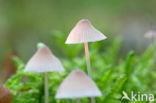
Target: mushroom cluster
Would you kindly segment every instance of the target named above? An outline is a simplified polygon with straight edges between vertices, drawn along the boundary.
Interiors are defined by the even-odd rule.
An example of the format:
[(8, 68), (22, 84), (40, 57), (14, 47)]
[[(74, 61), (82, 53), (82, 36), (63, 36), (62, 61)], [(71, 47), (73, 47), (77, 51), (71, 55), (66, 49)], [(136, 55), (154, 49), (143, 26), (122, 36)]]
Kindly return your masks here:
[[(86, 62), (87, 66), (88, 76), (90, 76), (90, 78), (92, 78), (92, 74), (90, 60), (88, 45), (88, 42), (94, 42), (106, 39), (107, 37), (93, 26), (90, 22), (90, 21), (86, 19), (81, 19), (83, 20), (80, 20), (72, 30), (69, 35), (66, 41), (66, 44), (74, 44), (83, 43), (84, 45), (85, 52), (86, 58)], [(91, 101), (93, 103), (95, 103), (95, 100), (92, 96)]]
[[(85, 51), (87, 68), (88, 75), (87, 75), (81, 70), (73, 70), (60, 85), (58, 88), (58, 89), (57, 93), (55, 97), (56, 99), (73, 98), (78, 98), (78, 101), (76, 102), (80, 103), (81, 102), (80, 98), (85, 97), (91, 97), (91, 103), (95, 103), (95, 99), (92, 97), (102, 96), (102, 94), (101, 92), (92, 79), (91, 67), (90, 60), (89, 52), (88, 47), (88, 42), (93, 42), (103, 40), (107, 38), (106, 36), (99, 31), (94, 27), (92, 25), (89, 20), (83, 19), (84, 20), (80, 20), (72, 30), (69, 35), (66, 41), (66, 44), (73, 44), (84, 43), (84, 47)], [(55, 56), (54, 55), (47, 46), (42, 43), (39, 43), (38, 45), (38, 49), (37, 51), (28, 62), (26, 65), (25, 70), (25, 72), (31, 72), (44, 73), (45, 89), (44, 88), (45, 96), (45, 103), (49, 103), (49, 99), (48, 82), (48, 72), (60, 72), (64, 71), (64, 68), (58, 58)]]

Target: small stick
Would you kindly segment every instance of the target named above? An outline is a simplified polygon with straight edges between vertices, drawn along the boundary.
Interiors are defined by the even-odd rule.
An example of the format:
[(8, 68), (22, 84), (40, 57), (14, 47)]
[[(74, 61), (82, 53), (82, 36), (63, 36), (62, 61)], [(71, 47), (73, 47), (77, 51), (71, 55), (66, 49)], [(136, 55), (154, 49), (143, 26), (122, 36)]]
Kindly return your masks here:
[(46, 71), (44, 75), (45, 77), (44, 76), (45, 81), (44, 79), (45, 83), (45, 89), (44, 87), (45, 95), (45, 103), (49, 103), (49, 96), (48, 83), (48, 73)]

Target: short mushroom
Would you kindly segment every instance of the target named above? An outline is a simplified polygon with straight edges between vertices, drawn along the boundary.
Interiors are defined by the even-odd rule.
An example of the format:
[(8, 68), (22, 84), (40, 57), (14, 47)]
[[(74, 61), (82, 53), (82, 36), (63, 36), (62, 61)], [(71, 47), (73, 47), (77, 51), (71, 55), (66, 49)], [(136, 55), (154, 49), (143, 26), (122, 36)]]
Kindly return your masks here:
[(74, 70), (74, 71), (70, 73), (68, 77), (63, 81), (59, 87), (59, 88), (55, 97), (57, 99), (73, 98), (78, 98), (78, 102), (80, 102), (80, 98), (85, 97), (95, 97), (102, 96), (102, 93), (101, 92), (96, 85), (89, 76), (86, 75), (83, 71), (79, 70)]
[(64, 69), (61, 63), (58, 58), (54, 56), (54, 55), (47, 46), (46, 47), (43, 43), (39, 43), (38, 45), (38, 49), (36, 53), (33, 56), (28, 62), (26, 65), (25, 70), (25, 72), (33, 72), (44, 73), (45, 83), (45, 103), (49, 103), (49, 98), (48, 83), (48, 72), (60, 72), (64, 71)]
[(93, 27), (89, 20), (83, 19), (81, 20), (80, 20), (72, 30), (69, 35), (66, 41), (66, 44), (73, 44), (84, 43), (85, 52), (86, 58), (87, 68), (88, 74), (91, 78), (91, 70), (90, 59), (88, 47), (88, 42), (93, 42), (103, 40), (107, 38), (105, 35), (104, 35), (99, 31), (95, 28)]

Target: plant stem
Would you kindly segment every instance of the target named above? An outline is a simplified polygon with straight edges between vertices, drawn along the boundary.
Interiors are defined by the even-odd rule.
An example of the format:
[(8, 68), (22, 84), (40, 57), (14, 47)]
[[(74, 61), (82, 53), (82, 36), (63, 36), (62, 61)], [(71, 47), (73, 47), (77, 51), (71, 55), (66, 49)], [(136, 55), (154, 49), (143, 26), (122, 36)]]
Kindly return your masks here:
[(81, 103), (81, 101), (79, 97), (77, 100), (77, 103)]
[(91, 73), (91, 69), (90, 58), (89, 54), (88, 43), (84, 43), (84, 47), (85, 51), (86, 59), (87, 68), (88, 76), (92, 77)]
[(45, 103), (49, 103), (49, 96), (48, 83), (48, 73), (46, 71), (44, 75), (45, 77), (44, 76), (45, 81), (44, 79), (45, 85), (44, 91), (45, 93)]
[[(86, 43), (84, 43), (85, 52), (86, 58), (87, 67), (88, 75), (91, 79), (92, 77), (91, 68), (90, 59), (88, 46), (88, 42)], [(93, 97), (91, 97), (91, 103), (95, 103), (95, 98)]]

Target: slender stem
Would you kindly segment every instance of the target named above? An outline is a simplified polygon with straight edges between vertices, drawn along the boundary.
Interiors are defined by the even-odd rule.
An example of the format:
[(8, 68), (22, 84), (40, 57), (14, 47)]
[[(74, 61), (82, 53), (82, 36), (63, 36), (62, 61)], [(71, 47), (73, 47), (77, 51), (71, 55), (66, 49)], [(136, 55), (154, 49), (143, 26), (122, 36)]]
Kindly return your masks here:
[[(88, 75), (91, 79), (92, 77), (91, 69), (90, 58), (88, 46), (88, 43), (84, 43), (85, 52), (86, 58), (87, 67)], [(91, 97), (91, 103), (95, 103), (95, 98), (93, 97)]]
[(91, 74), (91, 69), (90, 58), (89, 54), (88, 43), (84, 43), (85, 54), (86, 56), (87, 69), (88, 74), (91, 78), (92, 75)]
[(79, 97), (77, 100), (77, 103), (81, 103), (81, 99)]
[(92, 97), (91, 99), (91, 103), (96, 103), (95, 100), (96, 99)]
[(44, 82), (45, 80), (45, 89), (44, 87), (45, 95), (45, 103), (49, 103), (49, 96), (48, 83), (48, 73), (46, 71), (44, 75), (45, 77), (43, 78), (45, 78)]

